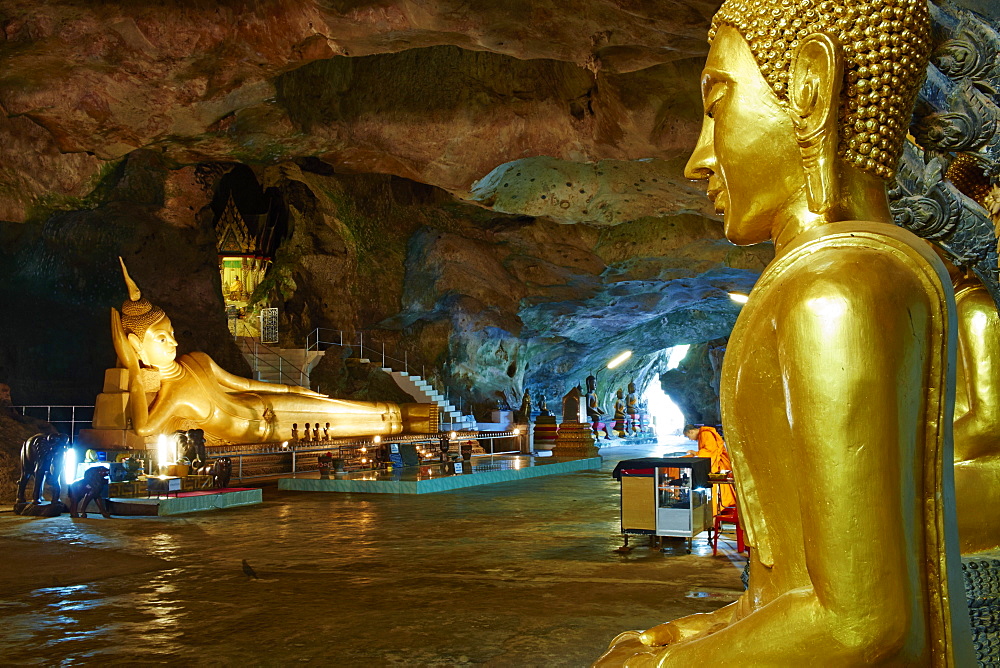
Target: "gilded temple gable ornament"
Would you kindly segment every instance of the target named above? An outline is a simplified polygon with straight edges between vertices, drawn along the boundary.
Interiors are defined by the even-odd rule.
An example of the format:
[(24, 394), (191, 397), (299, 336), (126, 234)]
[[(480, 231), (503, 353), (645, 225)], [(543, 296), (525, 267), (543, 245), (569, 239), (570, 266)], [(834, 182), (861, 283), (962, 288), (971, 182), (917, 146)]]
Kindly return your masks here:
[(218, 240), (218, 249), (220, 253), (229, 253), (241, 255), (252, 254), (254, 250), (254, 244), (245, 220), (235, 204), (231, 194), (216, 226), (216, 232)]

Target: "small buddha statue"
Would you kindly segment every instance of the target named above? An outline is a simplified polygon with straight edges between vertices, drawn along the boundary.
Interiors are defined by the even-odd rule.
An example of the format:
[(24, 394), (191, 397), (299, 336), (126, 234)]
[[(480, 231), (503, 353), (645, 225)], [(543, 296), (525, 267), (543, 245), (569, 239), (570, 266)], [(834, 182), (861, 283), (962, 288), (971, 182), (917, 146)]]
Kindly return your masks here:
[(530, 421), (532, 406), (530, 391), (525, 389), (519, 409), (518, 409), (516, 418), (521, 422), (526, 422)]
[(551, 414), (547, 406), (547, 402), (545, 394), (539, 394), (539, 415), (549, 417)]
[(630, 434), (640, 433), (640, 414), (639, 399), (636, 390), (636, 385), (631, 380), (628, 384), (628, 393), (626, 396), (626, 431)]
[(605, 439), (610, 439), (610, 435), (608, 427), (606, 423), (602, 423), (602, 418), (608, 413), (599, 404), (596, 388), (596, 377), (591, 375), (586, 378), (587, 391), (586, 398), (586, 409), (588, 420), (591, 424), (595, 438), (599, 438), (599, 431), (601, 424), (604, 424)]
[(750, 550), (749, 590), (732, 605), (618, 635), (596, 666), (687, 666), (721, 663), (764, 665), (888, 665), (975, 666), (959, 564), (950, 437), (955, 301), (945, 268), (925, 242), (892, 223), (885, 183), (893, 177), (930, 50), (930, 25), (926, 0), (725, 0), (712, 22), (709, 51), (701, 80), (704, 114), (701, 134), (684, 174), (704, 181), (730, 241), (743, 245), (773, 240), (775, 257), (759, 278), (733, 329), (723, 365), (720, 390), (722, 421), (731, 452), (740, 516)]
[[(194, 352), (177, 357), (173, 327), (166, 314), (143, 297), (122, 262), (122, 270), (129, 293), (121, 312), (111, 309), (112, 335), (120, 366), (128, 371), (128, 411), (132, 430), (140, 437), (171, 431), (192, 423), (217, 440), (233, 443), (279, 442), (295, 437), (298, 423), (304, 423), (303, 438), (309, 439), (308, 416), (323, 416), (329, 419), (334, 436), (390, 435), (400, 433), (430, 433), (436, 430), (436, 407), (432, 404), (398, 404), (334, 399), (303, 387), (245, 379), (226, 372), (204, 353)], [(152, 402), (147, 398), (145, 381), (151, 375), (157, 382)], [(100, 415), (95, 409), (95, 423), (114, 423), (116, 418)]]
[(620, 438), (626, 436), (626, 421), (627, 417), (626, 410), (626, 406), (623, 389), (618, 388), (616, 392), (616, 399), (614, 405), (614, 428), (616, 435)]

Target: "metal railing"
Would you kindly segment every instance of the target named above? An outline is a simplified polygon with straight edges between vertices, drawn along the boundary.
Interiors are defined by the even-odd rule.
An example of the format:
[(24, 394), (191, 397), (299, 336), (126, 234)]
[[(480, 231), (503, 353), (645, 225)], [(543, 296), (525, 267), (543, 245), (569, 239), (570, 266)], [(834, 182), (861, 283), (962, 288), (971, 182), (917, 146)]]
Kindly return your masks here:
[[(305, 385), (308, 381), (308, 375), (304, 369), (288, 360), (278, 351), (265, 344), (261, 343), (259, 338), (249, 337), (236, 337), (236, 341), (241, 353), (251, 354), (253, 361), (253, 374), (255, 380), (264, 380), (263, 375), (277, 373), (277, 382), (295, 385)], [(274, 355), (276, 359), (276, 364), (260, 357), (264, 354)]]
[[(307, 355), (311, 352), (323, 352), (334, 346), (349, 349), (357, 352), (356, 357), (381, 362), (381, 367), (397, 372), (416, 373), (419, 368), (419, 377), (427, 382), (444, 397), (446, 403), (453, 406), (449, 390), (439, 377), (428, 378), (426, 365), (410, 359), (409, 353), (404, 349), (401, 353), (391, 348), (387, 348), (384, 341), (377, 341), (376, 332), (361, 330), (354, 332), (325, 328), (316, 328), (307, 335), (305, 350)], [(461, 394), (457, 394), (458, 403), (456, 407), (459, 413), (463, 414), (464, 404)]]
[[(13, 409), (23, 416), (43, 420), (57, 427), (63, 433), (67, 433), (70, 437), (70, 441), (74, 442), (81, 428), (89, 428), (92, 424), (94, 413), (94, 405), (14, 405)], [(59, 425), (68, 425), (69, 429), (59, 428)]]
[[(209, 447), (209, 458), (229, 457), (234, 460), (233, 479), (243, 480), (280, 477), (299, 473), (298, 464), (300, 455), (317, 455), (337, 449), (340, 459), (357, 458), (357, 451), (363, 448), (375, 448), (393, 443), (422, 444), (438, 445), (443, 434), (429, 435), (400, 435), (383, 437), (382, 443), (375, 443), (373, 439), (333, 439), (326, 441), (307, 441), (219, 446)], [(457, 432), (451, 442), (457, 445), (463, 441), (489, 441), (489, 451), (484, 455), (516, 454), (521, 452), (519, 441), (527, 435), (511, 431), (498, 432)], [(267, 455), (290, 455), (291, 471), (251, 475), (244, 475), (244, 457), (257, 457)], [(495, 440), (511, 440), (514, 445), (513, 449), (497, 449)], [(150, 461), (155, 461), (158, 455), (151, 449), (146, 453)]]

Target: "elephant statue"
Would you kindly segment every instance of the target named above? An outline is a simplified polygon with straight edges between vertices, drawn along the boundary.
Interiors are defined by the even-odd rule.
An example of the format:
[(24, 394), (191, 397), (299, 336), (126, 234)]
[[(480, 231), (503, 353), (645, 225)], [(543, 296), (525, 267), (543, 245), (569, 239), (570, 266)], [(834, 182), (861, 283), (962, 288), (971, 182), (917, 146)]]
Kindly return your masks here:
[(232, 460), (228, 457), (221, 457), (217, 459), (212, 467), (213, 483), (213, 488), (228, 488), (232, 474)]
[(207, 463), (206, 443), (203, 429), (191, 429), (186, 431), (186, 443), (181, 455), (190, 461), (193, 470), (196, 470)]
[(111, 517), (102, 494), (109, 472), (109, 468), (105, 466), (94, 466), (86, 470), (82, 479), (75, 481), (69, 485), (70, 511), (72, 517), (87, 517), (86, 511), (91, 501), (95, 502), (103, 517), (107, 518)]
[(34, 485), (30, 502), (37, 504), (41, 503), (46, 481), (52, 488), (51, 502), (58, 503), (61, 490), (59, 479), (59, 467), (69, 441), (68, 435), (58, 433), (38, 433), (26, 439), (21, 450), (21, 475), (18, 481), (17, 504), (27, 504), (25, 493), (29, 480), (34, 477)]

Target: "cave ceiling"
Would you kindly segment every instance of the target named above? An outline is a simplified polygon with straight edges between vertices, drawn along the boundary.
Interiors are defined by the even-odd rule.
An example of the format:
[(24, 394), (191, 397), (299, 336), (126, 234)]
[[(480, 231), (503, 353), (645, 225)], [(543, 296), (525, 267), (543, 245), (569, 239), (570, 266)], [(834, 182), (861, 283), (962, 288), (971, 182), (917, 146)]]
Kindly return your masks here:
[[(118, 300), (113, 278), (94, 279), (95, 266), (122, 252), (162, 263), (181, 245), (196, 256), (178, 264), (204, 284), (192, 291), (180, 277), (150, 291), (177, 310), (192, 293), (209, 305), (174, 319), (186, 333), (238, 371), (240, 362), (225, 347), (224, 322), (212, 323), (214, 273), (200, 268), (212, 258), (209, 205), (219, 176), (238, 162), (252, 167), (263, 186), (279, 190), (289, 207), (290, 236), (279, 255), (275, 292), (287, 330), (300, 337), (312, 326), (389, 328), (413, 333), (424, 357), (446, 365), (453, 381), (472, 394), (515, 396), (525, 387), (540, 387), (552, 396), (623, 348), (635, 348), (638, 361), (624, 373), (654, 374), (663, 347), (725, 337), (737, 313), (725, 293), (749, 288), (771, 253), (769, 248), (739, 250), (726, 242), (700, 186), (683, 179), (682, 168), (700, 127), (698, 76), (707, 48), (705, 32), (719, 1), (546, 0), (525, 2), (334, 1), (97, 3), (0, 0), (0, 219), (23, 249), (7, 248), (15, 275), (5, 285), (97, 285), (75, 308)], [(33, 356), (24, 351), (0, 360), (0, 375), (32, 365)], [(93, 262), (65, 258), (89, 247)], [(10, 231), (18, 226), (39, 228), (37, 235)], [(156, 272), (136, 267), (137, 281)]]

